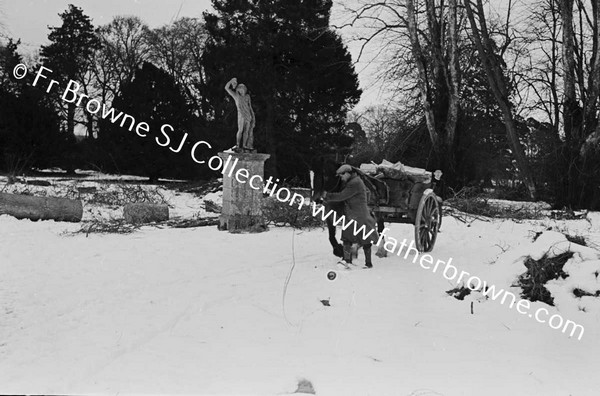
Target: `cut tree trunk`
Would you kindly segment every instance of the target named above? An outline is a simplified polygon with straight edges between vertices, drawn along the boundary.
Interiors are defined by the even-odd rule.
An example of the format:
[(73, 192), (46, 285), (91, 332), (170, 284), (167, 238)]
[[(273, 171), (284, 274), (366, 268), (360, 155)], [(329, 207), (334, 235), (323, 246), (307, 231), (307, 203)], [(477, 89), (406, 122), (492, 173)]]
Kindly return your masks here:
[(81, 200), (74, 200), (65, 198), (49, 197), (38, 197), (26, 195), (0, 193), (0, 214), (7, 214), (15, 217), (19, 219), (27, 218), (33, 220), (53, 220), (60, 221), (77, 222), (81, 221), (83, 213), (83, 205)]
[(132, 203), (124, 206), (123, 212), (125, 221), (128, 223), (137, 224), (165, 221), (169, 219), (169, 213), (168, 206), (163, 204), (137, 203)]

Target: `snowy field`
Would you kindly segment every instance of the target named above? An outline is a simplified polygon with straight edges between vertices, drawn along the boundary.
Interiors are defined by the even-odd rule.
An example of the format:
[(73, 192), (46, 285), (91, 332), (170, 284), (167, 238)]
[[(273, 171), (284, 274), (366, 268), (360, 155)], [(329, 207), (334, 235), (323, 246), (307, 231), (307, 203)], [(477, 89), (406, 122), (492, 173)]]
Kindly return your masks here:
[[(600, 250), (600, 213), (590, 213), (584, 219), (567, 221), (547, 220), (517, 222), (505, 220), (463, 222), (446, 217), (432, 256), (478, 276), (501, 288), (509, 288), (525, 269), (523, 258), (568, 250), (577, 252), (564, 267), (569, 276), (549, 284), (556, 306), (533, 302), (532, 309), (542, 307), (586, 327), (581, 341), (475, 292), (460, 301), (445, 293), (457, 285), (401, 256), (374, 257), (374, 269), (340, 272), (333, 282), (326, 276), (337, 260), (331, 253), (325, 230), (302, 231), (274, 227), (262, 234), (232, 234), (209, 227), (178, 229), (146, 226), (131, 234), (73, 234), (82, 224), (18, 220), (4, 214), (0, 218), (0, 394), (124, 394), (283, 395), (287, 394), (439, 396), (470, 395), (598, 395), (600, 391), (600, 298), (573, 296), (572, 289), (599, 290)], [(216, 216), (204, 211), (201, 197), (165, 189), (162, 193), (177, 217)], [(60, 191), (82, 185), (107, 190), (114, 185), (99, 182), (99, 175), (53, 183), (54, 187), (31, 186), (29, 190), (56, 188)], [(86, 206), (84, 220), (119, 217), (119, 208)], [(414, 236), (411, 225), (391, 224), (389, 234), (400, 240)], [(567, 242), (561, 232), (585, 237), (587, 248)], [(18, 192), (22, 184), (4, 186), (4, 192)], [(219, 193), (209, 197), (218, 201)]]

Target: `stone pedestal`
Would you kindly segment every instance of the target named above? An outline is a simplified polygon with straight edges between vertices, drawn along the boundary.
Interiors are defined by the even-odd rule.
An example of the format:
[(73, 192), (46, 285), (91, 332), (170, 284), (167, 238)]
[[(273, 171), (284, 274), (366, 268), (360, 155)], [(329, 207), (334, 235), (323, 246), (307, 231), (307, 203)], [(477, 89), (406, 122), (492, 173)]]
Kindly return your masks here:
[(264, 182), (264, 162), (271, 156), (267, 154), (251, 153), (219, 152), (219, 156), (223, 161), (223, 195), (222, 210), (219, 223), (219, 229), (234, 233), (243, 232), (261, 232), (267, 230), (262, 210), (262, 205)]

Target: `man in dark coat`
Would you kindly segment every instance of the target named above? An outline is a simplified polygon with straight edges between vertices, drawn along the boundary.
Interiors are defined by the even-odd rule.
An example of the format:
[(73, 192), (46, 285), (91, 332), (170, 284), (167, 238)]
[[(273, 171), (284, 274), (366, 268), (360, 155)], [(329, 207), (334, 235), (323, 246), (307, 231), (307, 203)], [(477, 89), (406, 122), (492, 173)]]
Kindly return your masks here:
[(372, 243), (376, 243), (378, 239), (376, 228), (376, 220), (371, 214), (367, 204), (367, 191), (363, 182), (350, 165), (344, 164), (338, 169), (336, 173), (342, 180), (345, 184), (343, 190), (337, 193), (328, 193), (324, 196), (327, 202), (344, 202), (344, 213), (346, 224), (351, 220), (355, 223), (346, 228), (342, 232), (342, 239), (344, 250), (344, 259), (339, 263), (347, 268), (352, 261), (352, 257), (351, 248), (353, 243), (358, 243), (363, 247), (365, 258), (365, 268), (372, 268), (371, 253), (371, 249)]

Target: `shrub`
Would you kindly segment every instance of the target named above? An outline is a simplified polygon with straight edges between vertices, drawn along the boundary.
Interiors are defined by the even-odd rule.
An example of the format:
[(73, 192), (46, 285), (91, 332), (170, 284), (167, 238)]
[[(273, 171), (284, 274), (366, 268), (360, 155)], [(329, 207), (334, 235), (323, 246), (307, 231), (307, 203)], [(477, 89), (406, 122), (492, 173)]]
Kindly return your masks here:
[(496, 187), (493, 193), (491, 194), (493, 198), (514, 201), (531, 201), (528, 190), (525, 185), (521, 183), (516, 186), (512, 188), (504, 187)]
[(310, 229), (324, 226), (323, 221), (312, 216), (311, 206), (307, 205), (303, 205), (302, 208), (298, 209), (298, 205), (294, 204), (290, 206), (289, 202), (282, 202), (272, 196), (264, 199), (262, 209), (267, 225), (282, 226), (289, 226), (300, 229)]
[(533, 219), (539, 219), (544, 217), (542, 211), (537, 208), (519, 207), (515, 208), (507, 207), (501, 207), (490, 204), (488, 195), (481, 192), (477, 187), (465, 187), (456, 193), (450, 198), (444, 202), (445, 205), (465, 213), (477, 216), (482, 216), (492, 218), (498, 218), (518, 220)]

